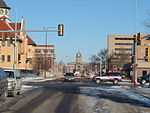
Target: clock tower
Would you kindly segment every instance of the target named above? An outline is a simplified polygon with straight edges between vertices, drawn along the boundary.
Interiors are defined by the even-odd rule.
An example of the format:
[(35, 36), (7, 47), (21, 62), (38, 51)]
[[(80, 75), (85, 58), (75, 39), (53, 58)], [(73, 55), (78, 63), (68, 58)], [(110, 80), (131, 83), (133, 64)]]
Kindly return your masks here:
[(9, 20), (9, 14), (10, 6), (9, 8), (3, 0), (0, 0), (0, 19), (5, 21), (8, 20)]

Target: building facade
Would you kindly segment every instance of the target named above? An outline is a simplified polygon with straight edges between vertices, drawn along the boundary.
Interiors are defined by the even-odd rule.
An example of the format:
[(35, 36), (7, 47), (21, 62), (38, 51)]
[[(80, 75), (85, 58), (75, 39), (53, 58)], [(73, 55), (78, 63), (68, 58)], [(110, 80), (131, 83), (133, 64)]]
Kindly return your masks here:
[[(26, 70), (26, 69), (30, 70), (34, 70), (35, 62), (35, 48), (36, 44), (35, 43), (26, 33), (22, 32), (16, 33), (4, 32), (0, 32), (0, 67), (4, 68), (17, 69), (21, 69)], [(23, 18), (20, 23), (14, 23), (10, 21), (9, 17), (9, 13), (10, 9), (5, 3), (3, 0), (0, 0), (0, 31), (17, 30), (25, 30), (25, 21)]]
[(80, 52), (79, 51), (76, 55), (76, 61), (74, 62), (69, 62), (67, 65), (67, 71), (69, 72), (73, 72), (77, 71), (83, 73), (81, 72), (87, 71), (87, 63), (86, 62), (82, 62), (82, 56)]
[(44, 74), (46, 70), (46, 74), (48, 77), (48, 74), (54, 73), (55, 69), (54, 70), (55, 65), (54, 67), (55, 63), (55, 56), (54, 45), (37, 45), (35, 49), (36, 63), (36, 70), (39, 72), (37, 73)]
[[(131, 59), (133, 55), (134, 57), (134, 44), (136, 39), (137, 41), (137, 39), (136, 35), (109, 35), (108, 38), (108, 55), (115, 54), (115, 55), (128, 56), (126, 60), (124, 61), (126, 62), (122, 62), (122, 65), (119, 65), (121, 66), (117, 68), (123, 68), (123, 65), (126, 63), (131, 63)], [(149, 34), (145, 34), (139, 33), (139, 37), (140, 37), (138, 40), (137, 46), (135, 47), (136, 51), (135, 55), (136, 57), (136, 64), (134, 63), (130, 66), (133, 67), (133, 65), (136, 65), (136, 69), (137, 77), (139, 76), (143, 76), (149, 73), (150, 73), (150, 59), (148, 59), (150, 54), (149, 55), (150, 50), (149, 52), (150, 44), (150, 37), (149, 39), (150, 35)], [(114, 64), (115, 65), (118, 65), (116, 64), (115, 63), (114, 61)]]

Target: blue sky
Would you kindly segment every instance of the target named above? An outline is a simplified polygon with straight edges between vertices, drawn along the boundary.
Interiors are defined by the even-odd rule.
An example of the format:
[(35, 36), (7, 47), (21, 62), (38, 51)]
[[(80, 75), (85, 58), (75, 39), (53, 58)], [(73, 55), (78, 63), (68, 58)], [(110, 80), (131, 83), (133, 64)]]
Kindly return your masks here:
[[(17, 9), (17, 21), (19, 22), (23, 16), (26, 21), (26, 29), (29, 30), (36, 30), (36, 29), (40, 30), (44, 28), (51, 27), (55, 27), (59, 24), (64, 24), (65, 28), (65, 32), (63, 37), (59, 37), (56, 33), (48, 33), (48, 44), (55, 45), (55, 50), (56, 56), (58, 61), (62, 60), (66, 62), (69, 61), (75, 61), (75, 54), (79, 51), (81, 52), (83, 57), (83, 61), (88, 61), (91, 54), (96, 54), (99, 50), (103, 48), (107, 48), (107, 38), (108, 34), (135, 34), (135, 0), (43, 0), (37, 1), (39, 0), (5, 0), (6, 4), (11, 7), (10, 18), (15, 23), (15, 9)], [(137, 19), (138, 20), (137, 27), (137, 32), (148, 33), (146, 29), (143, 24), (146, 20), (148, 18), (148, 14), (150, 11), (149, 3), (150, 5), (150, 0), (138, 0)], [(29, 33), (29, 36), (38, 44), (44, 44), (45, 33)], [(16, 1), (17, 1), (17, 8), (16, 5)]]

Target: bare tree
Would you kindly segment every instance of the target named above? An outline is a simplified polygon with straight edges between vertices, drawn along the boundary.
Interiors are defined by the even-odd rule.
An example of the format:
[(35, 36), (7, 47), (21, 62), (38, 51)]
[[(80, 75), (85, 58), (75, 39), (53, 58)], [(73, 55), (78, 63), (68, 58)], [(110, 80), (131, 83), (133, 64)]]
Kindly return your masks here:
[(99, 51), (96, 55), (92, 55), (90, 59), (92, 61), (90, 62), (99, 63), (101, 62), (102, 66), (102, 70), (104, 68), (107, 70), (112, 70), (122, 68), (124, 64), (129, 62), (130, 56), (130, 54), (123, 50), (117, 53), (113, 53), (108, 55), (108, 53), (107, 49), (101, 49), (100, 52)]
[(147, 18), (143, 23), (143, 24), (149, 31), (150, 27), (150, 13), (148, 13), (148, 17)]
[[(99, 69), (100, 67), (100, 62), (101, 64), (101, 69), (105, 68), (106, 70), (106, 66), (108, 59), (108, 53), (107, 49), (101, 49), (100, 52), (99, 51), (96, 55), (92, 55), (90, 59), (92, 63), (99, 64)], [(98, 68), (98, 65), (97, 66)]]

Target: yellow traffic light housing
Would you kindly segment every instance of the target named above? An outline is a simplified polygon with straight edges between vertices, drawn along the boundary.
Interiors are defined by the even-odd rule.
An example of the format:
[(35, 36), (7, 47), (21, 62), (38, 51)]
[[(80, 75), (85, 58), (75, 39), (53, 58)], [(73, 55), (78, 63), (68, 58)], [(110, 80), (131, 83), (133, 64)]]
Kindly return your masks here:
[(141, 34), (142, 33), (138, 33), (137, 36), (137, 40), (141, 41), (140, 40), (142, 39)]
[(137, 45), (141, 45), (141, 40), (142, 38), (141, 33), (138, 33), (137, 36)]
[(150, 47), (149, 47), (145, 49), (145, 51), (146, 61), (150, 62)]
[(63, 24), (59, 24), (58, 27), (58, 36), (63, 36), (64, 32), (64, 25)]

